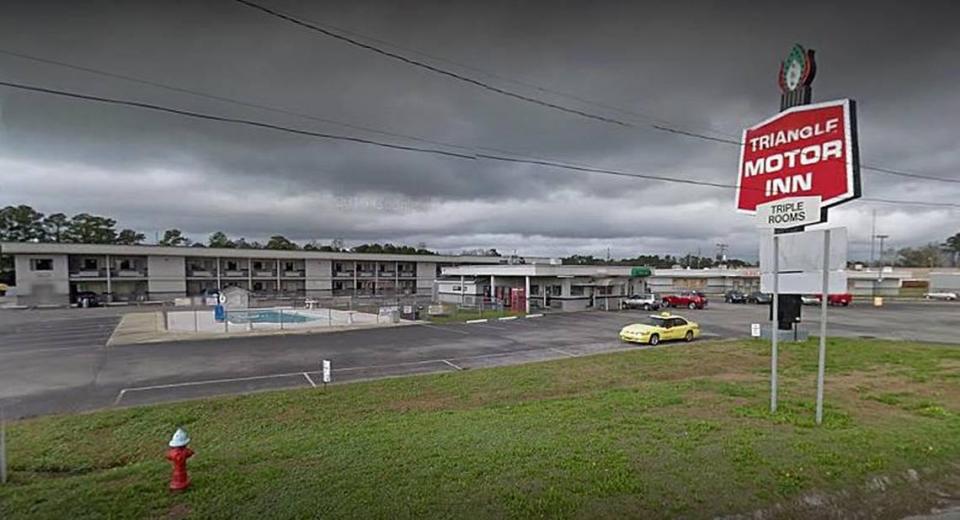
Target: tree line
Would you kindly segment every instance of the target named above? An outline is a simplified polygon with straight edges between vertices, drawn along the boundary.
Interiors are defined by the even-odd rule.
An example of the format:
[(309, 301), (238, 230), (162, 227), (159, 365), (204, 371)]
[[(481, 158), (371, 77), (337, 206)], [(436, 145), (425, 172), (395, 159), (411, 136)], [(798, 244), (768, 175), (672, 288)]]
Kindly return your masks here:
[(667, 269), (677, 266), (694, 269), (703, 268), (712, 268), (724, 265), (730, 268), (741, 268), (755, 265), (738, 259), (729, 259), (721, 261), (720, 259), (689, 254), (683, 256), (663, 255), (641, 255), (631, 258), (609, 259), (587, 255), (580, 255), (576, 254), (562, 259), (564, 265), (601, 265), (624, 266), (645, 266), (662, 269)]
[[(19, 205), (0, 208), (0, 241), (15, 242), (81, 243), (96, 244), (137, 245), (145, 243), (146, 235), (133, 229), (116, 229), (117, 220), (84, 212), (70, 217), (62, 213), (46, 215), (27, 205)], [(265, 243), (249, 241), (242, 237), (234, 239), (221, 231), (211, 233), (206, 242), (194, 241), (175, 228), (165, 230), (157, 242), (159, 246), (289, 250), (371, 253), (437, 255), (423, 244), (415, 246), (372, 243), (347, 248), (341, 239), (335, 239), (329, 244), (319, 244), (315, 240), (302, 245), (281, 235), (273, 235)]]

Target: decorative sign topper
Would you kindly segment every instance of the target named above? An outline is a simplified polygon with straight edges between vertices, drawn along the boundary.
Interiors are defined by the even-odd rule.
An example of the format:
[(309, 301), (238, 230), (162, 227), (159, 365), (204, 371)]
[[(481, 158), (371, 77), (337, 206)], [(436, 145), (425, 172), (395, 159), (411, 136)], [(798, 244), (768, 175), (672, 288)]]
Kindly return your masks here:
[(791, 50), (787, 57), (781, 64), (778, 80), (779, 85), (783, 93), (791, 92), (810, 85), (815, 77), (816, 70), (813, 50), (805, 50), (801, 45), (796, 44)]
[(822, 207), (827, 208), (859, 197), (861, 192), (854, 102), (849, 99), (794, 107), (743, 131), (736, 198), (737, 211), (754, 214), (758, 205), (793, 197), (820, 197)]

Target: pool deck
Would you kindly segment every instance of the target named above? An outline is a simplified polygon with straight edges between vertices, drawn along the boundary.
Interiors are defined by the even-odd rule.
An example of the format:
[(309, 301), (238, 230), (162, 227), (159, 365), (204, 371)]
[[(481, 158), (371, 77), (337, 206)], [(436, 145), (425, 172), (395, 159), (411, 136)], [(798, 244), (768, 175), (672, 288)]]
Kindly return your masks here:
[(126, 313), (107, 342), (107, 347), (138, 344), (243, 337), (303, 334), (318, 334), (353, 330), (405, 326), (415, 324), (414, 321), (402, 320), (398, 323), (360, 322), (348, 325), (342, 325), (277, 329), (244, 330), (227, 332), (197, 331), (169, 331), (164, 328), (164, 317), (162, 312)]

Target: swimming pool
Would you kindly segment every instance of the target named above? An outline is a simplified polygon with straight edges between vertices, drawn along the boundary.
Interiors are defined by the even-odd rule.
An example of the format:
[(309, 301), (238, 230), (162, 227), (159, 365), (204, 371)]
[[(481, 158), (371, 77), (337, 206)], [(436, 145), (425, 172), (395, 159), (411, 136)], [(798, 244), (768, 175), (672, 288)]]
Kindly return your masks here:
[(292, 310), (242, 310), (227, 311), (226, 318), (229, 323), (302, 323), (320, 320), (318, 317), (304, 315)]

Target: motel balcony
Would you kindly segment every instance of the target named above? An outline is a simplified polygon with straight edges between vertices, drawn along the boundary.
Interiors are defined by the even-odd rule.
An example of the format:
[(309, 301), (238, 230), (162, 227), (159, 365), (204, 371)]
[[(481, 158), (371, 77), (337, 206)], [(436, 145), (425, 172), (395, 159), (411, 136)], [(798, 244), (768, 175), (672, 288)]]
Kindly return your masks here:
[(114, 271), (111, 271), (111, 275), (120, 278), (141, 278), (149, 276), (146, 269), (118, 269)]
[(207, 269), (203, 268), (188, 268), (187, 273), (187, 277), (195, 277), (210, 278), (215, 277), (215, 273)]
[(93, 269), (88, 269), (80, 268), (75, 270), (71, 270), (69, 273), (69, 278), (104, 278), (107, 276), (105, 268)]
[(221, 276), (228, 278), (247, 278), (248, 269), (227, 269), (221, 272)]
[[(354, 274), (354, 270), (344, 270), (337, 272), (335, 271), (333, 274), (335, 278), (353, 278)], [(352, 294), (352, 289), (351, 292)]]
[(283, 270), (283, 278), (305, 278), (305, 269), (299, 269), (297, 270)]

